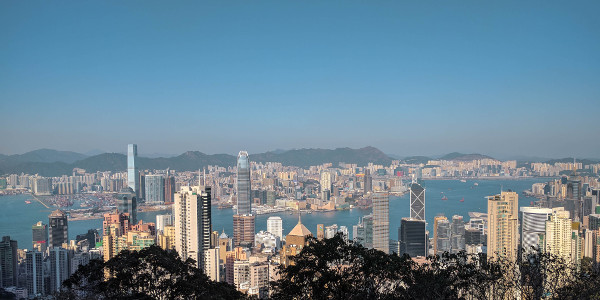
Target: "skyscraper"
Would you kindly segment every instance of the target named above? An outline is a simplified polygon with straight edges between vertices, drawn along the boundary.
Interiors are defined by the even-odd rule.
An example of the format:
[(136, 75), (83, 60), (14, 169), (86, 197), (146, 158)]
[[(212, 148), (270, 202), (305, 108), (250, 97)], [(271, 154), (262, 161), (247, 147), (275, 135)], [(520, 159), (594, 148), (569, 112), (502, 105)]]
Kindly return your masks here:
[(44, 224), (41, 220), (34, 225), (32, 227), (32, 235), (33, 249), (36, 249), (41, 252), (46, 252), (46, 250), (48, 246), (48, 228), (46, 224)]
[(389, 254), (389, 194), (382, 192), (378, 192), (373, 195), (373, 248), (384, 252)]
[[(427, 256), (427, 246), (425, 226), (425, 221), (412, 218), (402, 218), (398, 236), (400, 241), (400, 255), (407, 254), (412, 257), (423, 256)], [(438, 243), (438, 252), (440, 247)]]
[(49, 247), (61, 247), (64, 243), (68, 243), (68, 224), (67, 215), (63, 211), (59, 210), (54, 210), (49, 216)]
[(511, 191), (502, 191), (501, 194), (488, 197), (488, 224), (487, 247), (487, 252), (488, 258), (492, 258), (503, 257), (510, 260), (516, 260), (517, 256), (518, 228), (518, 194)]
[(153, 204), (164, 204), (165, 200), (164, 195), (165, 197), (165, 178), (161, 175), (145, 175), (145, 197), (146, 203)]
[(439, 226), (439, 222), (443, 220), (446, 220), (447, 222), (447, 218), (446, 217), (442, 215), (439, 215), (434, 217), (433, 236), (433, 246), (434, 254), (438, 254), (438, 238), (440, 235)]
[(271, 233), (280, 238), (280, 240), (283, 239), (282, 222), (282, 221), (281, 217), (276, 216), (272, 216), (267, 219), (267, 231)]
[(567, 261), (571, 260), (572, 254), (572, 241), (571, 237), (572, 233), (572, 221), (570, 217), (569, 211), (565, 211), (563, 207), (557, 207), (552, 209), (552, 213), (546, 222), (545, 245), (545, 252), (559, 256), (563, 258)]
[(543, 249), (544, 245), (544, 236), (546, 232), (546, 221), (548, 220), (548, 216), (552, 214), (552, 209), (548, 208), (530, 207), (521, 207), (520, 209), (522, 217), (521, 232), (521, 247), (525, 253), (526, 253), (535, 249)]
[(413, 182), (410, 188), (410, 218), (421, 220), (425, 220), (425, 190), (419, 183)]
[(372, 191), (372, 177), (369, 169), (365, 169), (365, 172), (363, 182), (363, 191), (365, 194)]
[(167, 175), (164, 180), (164, 201), (167, 205), (173, 202), (173, 198), (175, 191), (176, 193), (175, 186), (175, 177), (167, 174)]
[(117, 202), (116, 200), (117, 209), (119, 213), (128, 214), (129, 220), (129, 224), (137, 224), (137, 197), (134, 191), (129, 187), (123, 187), (117, 195)]
[(198, 267), (202, 269), (204, 261), (204, 251), (210, 248), (210, 236), (212, 229), (211, 227), (210, 204), (211, 193), (210, 188), (205, 188), (204, 192), (198, 187), (191, 187), (187, 186), (182, 188), (179, 192), (174, 195), (175, 201), (174, 206), (175, 228), (175, 248), (183, 260), (190, 258), (196, 260)]
[(434, 234), (433, 238), (434, 248), (434, 254), (441, 255), (445, 252), (451, 252), (451, 226), (449, 220), (444, 216), (436, 216), (434, 219)]
[(252, 247), (254, 241), (255, 227), (255, 216), (250, 214), (251, 215), (237, 215), (237, 214), (233, 216), (233, 230), (234, 234), (233, 239), (234, 246)]
[(49, 250), (50, 270), (50, 294), (60, 290), (62, 284), (70, 275), (68, 251), (67, 249), (59, 248), (53, 248)]
[(139, 199), (140, 196), (139, 177), (136, 163), (137, 155), (137, 144), (128, 144), (127, 164), (128, 172), (127, 180), (128, 180), (127, 184), (134, 192)]
[(45, 295), (45, 285), (43, 265), (44, 263), (44, 256), (42, 252), (36, 251), (27, 251), (26, 254), (26, 262), (27, 284), (27, 288), (29, 296), (36, 295)]
[(248, 153), (245, 151), (240, 151), (238, 155), (237, 166), (237, 182), (236, 186), (237, 196), (237, 214), (240, 215), (251, 214), (251, 202), (250, 195), (251, 191), (250, 172), (250, 163)]
[(4, 236), (0, 242), (0, 287), (16, 286), (18, 278), (17, 254), (18, 246), (16, 240), (11, 240), (9, 236)]

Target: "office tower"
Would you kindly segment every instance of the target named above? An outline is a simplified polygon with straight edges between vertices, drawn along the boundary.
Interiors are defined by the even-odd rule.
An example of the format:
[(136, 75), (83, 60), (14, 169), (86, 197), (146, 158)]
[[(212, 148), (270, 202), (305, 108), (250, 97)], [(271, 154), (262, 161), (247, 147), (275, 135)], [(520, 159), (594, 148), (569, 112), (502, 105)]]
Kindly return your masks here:
[(220, 262), (219, 252), (219, 248), (209, 249), (205, 250), (204, 272), (208, 277), (211, 281), (220, 282), (220, 267), (219, 260)]
[(171, 176), (167, 175), (164, 179), (164, 202), (165, 204), (169, 204), (173, 202), (174, 193), (176, 192), (175, 187), (175, 177)]
[(68, 226), (67, 215), (63, 211), (59, 210), (54, 210), (49, 216), (49, 247), (62, 247), (63, 243), (68, 243)]
[(17, 253), (18, 247), (16, 239), (11, 241), (10, 236), (3, 236), (0, 245), (0, 287), (16, 286), (18, 278)]
[(370, 249), (373, 248), (373, 215), (371, 214), (358, 219), (359, 223), (353, 226), (353, 241), (361, 245), (366, 248)]
[(237, 166), (237, 181), (236, 185), (237, 197), (237, 215), (244, 215), (251, 214), (251, 206), (250, 191), (251, 187), (250, 176), (250, 163), (247, 151), (240, 151), (238, 155)]
[(333, 224), (333, 225), (325, 227), (324, 236), (325, 239), (328, 239), (333, 238), (338, 231), (338, 227), (337, 224)]
[(525, 255), (528, 252), (543, 248), (544, 246), (544, 236), (546, 232), (546, 222), (552, 213), (552, 209), (548, 208), (530, 207), (521, 207), (520, 209), (522, 217), (521, 232), (521, 247)]
[[(427, 247), (425, 225), (425, 221), (412, 218), (402, 218), (398, 236), (400, 240), (400, 255), (407, 254), (412, 257), (423, 256), (427, 256)], [(438, 251), (440, 246), (438, 245)]]
[(451, 230), (451, 249), (452, 253), (457, 253), (465, 249), (465, 239), (464, 235), (465, 231), (465, 223), (462, 216), (454, 215), (452, 219)]
[(372, 177), (369, 169), (365, 169), (365, 172), (363, 182), (363, 191), (365, 194), (372, 191)]
[(451, 252), (452, 247), (451, 240), (451, 224), (449, 220), (445, 217), (434, 220), (438, 223), (434, 222), (434, 254), (441, 255), (446, 252)]
[(136, 163), (137, 155), (137, 144), (128, 144), (127, 165), (128, 170), (127, 177), (127, 186), (132, 189), (135, 194), (137, 198), (140, 198), (140, 194), (139, 177), (138, 171)]
[[(182, 188), (179, 192), (175, 194), (174, 212), (175, 220), (175, 246), (177, 251), (183, 259), (191, 258), (195, 260), (199, 268), (203, 269), (204, 255), (204, 251), (210, 248), (210, 235), (212, 230), (211, 225), (210, 206), (206, 207), (206, 202), (210, 203), (210, 188), (206, 188), (205, 191), (201, 191), (199, 187), (191, 187), (187, 186)], [(209, 214), (205, 215), (208, 210)]]
[(146, 176), (144, 171), (142, 171), (138, 172), (139, 176), (138, 175), (139, 188), (139, 192), (135, 195), (137, 195), (137, 199), (141, 201), (142, 200), (146, 198), (145, 191), (145, 176)]
[(518, 217), (517, 213), (518, 207), (518, 194), (511, 191), (502, 191), (501, 194), (488, 197), (488, 224), (487, 247), (487, 252), (488, 258), (492, 258), (503, 257), (513, 261), (517, 259), (518, 231)]
[(129, 224), (137, 224), (137, 197), (134, 191), (129, 187), (123, 187), (117, 195), (117, 202), (116, 200), (117, 209), (119, 213), (128, 214)]
[(433, 236), (433, 246), (434, 254), (438, 254), (438, 249), (437, 242), (439, 234), (438, 231), (438, 222), (442, 220), (447, 220), (447, 218), (446, 217), (442, 215), (439, 215), (434, 217)]
[(319, 240), (323, 240), (325, 238), (324, 229), (324, 224), (317, 224), (317, 239)]
[(384, 252), (389, 254), (389, 193), (378, 192), (373, 195), (373, 209), (372, 207), (373, 215), (373, 248)]
[(70, 274), (69, 259), (68, 250), (63, 248), (56, 248), (56, 247), (49, 250), (50, 272), (50, 293), (52, 294), (60, 290), (63, 281), (69, 278)]
[(600, 229), (600, 214), (591, 214), (588, 216), (589, 220), (589, 226), (588, 226), (590, 230), (596, 230)]
[(165, 193), (164, 178), (162, 175), (145, 175), (145, 199), (146, 203), (153, 204), (164, 204), (165, 201), (164, 196)]
[(48, 228), (46, 224), (44, 224), (41, 220), (34, 225), (32, 227), (32, 235), (33, 249), (35, 249), (41, 252), (45, 253), (48, 246)]
[(282, 223), (282, 221), (281, 217), (276, 216), (272, 216), (267, 219), (267, 231), (273, 234), (281, 239), (283, 239)]
[(42, 252), (36, 251), (27, 251), (26, 254), (26, 261), (27, 283), (27, 288), (29, 296), (43, 296), (45, 293), (45, 289), (44, 270), (43, 266), (44, 262), (44, 256)]
[(546, 222), (545, 247), (545, 252), (559, 256), (563, 258), (567, 261), (571, 260), (572, 252), (571, 238), (572, 230), (572, 223), (569, 212), (565, 211), (563, 207), (557, 207), (552, 209), (552, 213)]
[(425, 190), (419, 183), (413, 182), (410, 187), (410, 218), (421, 220), (425, 220)]
[(255, 224), (255, 215), (233, 215), (233, 229), (234, 233), (233, 240), (234, 246), (241, 246), (250, 248), (253, 244), (254, 240)]
[(166, 215), (157, 215), (156, 218), (156, 228), (157, 232), (163, 232), (165, 226), (173, 225), (173, 215), (169, 214), (164, 214)]

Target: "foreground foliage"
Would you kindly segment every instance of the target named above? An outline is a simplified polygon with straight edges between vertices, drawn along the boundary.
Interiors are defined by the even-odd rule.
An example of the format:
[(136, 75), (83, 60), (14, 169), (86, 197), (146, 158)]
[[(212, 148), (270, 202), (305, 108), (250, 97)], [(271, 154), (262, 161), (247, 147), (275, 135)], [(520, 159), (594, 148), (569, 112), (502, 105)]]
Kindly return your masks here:
[(107, 262), (96, 260), (91, 261), (88, 265), (80, 267), (76, 273), (63, 283), (64, 289), (57, 295), (57, 299), (176, 299), (240, 299), (244, 297), (231, 285), (211, 281), (195, 266), (195, 262), (191, 258), (183, 262), (175, 251), (166, 251), (155, 245), (140, 251), (123, 251)]
[(272, 299), (516, 299), (600, 299), (600, 273), (596, 265), (588, 261), (583, 263), (579, 270), (559, 258), (539, 252), (535, 252), (524, 259), (516, 262), (501, 260), (487, 261), (485, 254), (471, 255), (460, 253), (429, 257), (425, 263), (417, 263), (407, 256), (388, 255), (380, 251), (367, 249), (362, 246), (345, 242), (340, 235), (331, 239), (323, 240), (310, 239), (309, 244), (296, 256), (292, 258), (293, 264), (280, 270), (281, 280), (272, 283)]

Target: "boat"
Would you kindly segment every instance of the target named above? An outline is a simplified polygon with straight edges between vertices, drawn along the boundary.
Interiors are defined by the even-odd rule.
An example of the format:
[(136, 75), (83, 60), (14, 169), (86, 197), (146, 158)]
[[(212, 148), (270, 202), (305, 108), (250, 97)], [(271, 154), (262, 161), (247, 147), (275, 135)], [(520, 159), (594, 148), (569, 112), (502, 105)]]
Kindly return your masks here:
[(25, 200), (26, 205), (27, 204), (31, 204), (32, 202), (28, 200)]
[(446, 195), (444, 195), (441, 199), (443, 200), (447, 200), (448, 199)]
[(464, 202), (464, 196), (460, 201), (460, 202)]
[(475, 181), (474, 186), (478, 186), (478, 183), (476, 182)]
[(465, 179), (461, 179), (460, 182), (466, 183), (466, 180)]

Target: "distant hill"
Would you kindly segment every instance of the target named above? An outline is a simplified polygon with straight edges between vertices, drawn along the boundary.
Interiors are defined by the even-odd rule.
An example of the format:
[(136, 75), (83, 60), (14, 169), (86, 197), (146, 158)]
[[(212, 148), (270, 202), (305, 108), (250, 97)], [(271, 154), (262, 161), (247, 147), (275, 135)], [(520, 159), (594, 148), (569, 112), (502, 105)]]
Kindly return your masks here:
[(480, 154), (475, 153), (471, 154), (466, 154), (455, 152), (447, 154), (441, 157), (440, 160), (457, 161), (469, 161), (483, 159), (493, 159), (492, 157)]
[(86, 155), (74, 152), (68, 151), (60, 151), (49, 149), (39, 149), (22, 154), (8, 155), (4, 155), (0, 156), (0, 162), (11, 164), (16, 164), (26, 162), (37, 162), (48, 163), (57, 162), (72, 163), (79, 160), (83, 159), (87, 157)]
[(382, 164), (387, 165), (391, 163), (392, 158), (388, 156), (378, 149), (370, 146), (358, 149), (344, 148), (338, 148), (333, 150), (327, 149), (299, 149), (289, 150), (281, 153), (269, 152), (254, 155), (250, 154), (250, 160), (258, 162), (279, 162), (285, 165), (304, 167), (319, 165), (325, 163), (331, 163), (336, 167), (340, 162), (357, 164), (360, 166), (364, 166), (371, 162), (375, 164)]
[(408, 164), (427, 164), (428, 161), (433, 159), (432, 158), (425, 156), (411, 156), (403, 159), (403, 163), (404, 162)]
[[(49, 153), (51, 157), (42, 157), (28, 156), (37, 161), (22, 161), (23, 155), (18, 156), (21, 160), (12, 161), (9, 156), (4, 159), (0, 160), (0, 174), (24, 173), (33, 174), (39, 174), (43, 176), (59, 176), (65, 174), (71, 174), (73, 168), (82, 168), (89, 172), (106, 171), (122, 171), (126, 169), (126, 155), (118, 153), (105, 153), (88, 157), (72, 162), (55, 161), (48, 162), (58, 156), (53, 152), (44, 152), (40, 153)], [(392, 159), (376, 148), (372, 147), (366, 147), (361, 149), (341, 148), (332, 150), (326, 149), (302, 149), (254, 154), (250, 154), (250, 160), (257, 162), (279, 162), (286, 165), (305, 167), (332, 162), (336, 167), (339, 162), (355, 163), (361, 166), (366, 165), (370, 162), (378, 164), (390, 164)], [(218, 154), (210, 155), (197, 151), (189, 151), (177, 156), (168, 158), (162, 157), (156, 158), (138, 157), (138, 166), (140, 170), (164, 169), (169, 168), (181, 171), (193, 171), (201, 169), (209, 165), (216, 165), (224, 167), (235, 166), (237, 157), (229, 154)], [(66, 161), (68, 157), (66, 154), (62, 159)]]

